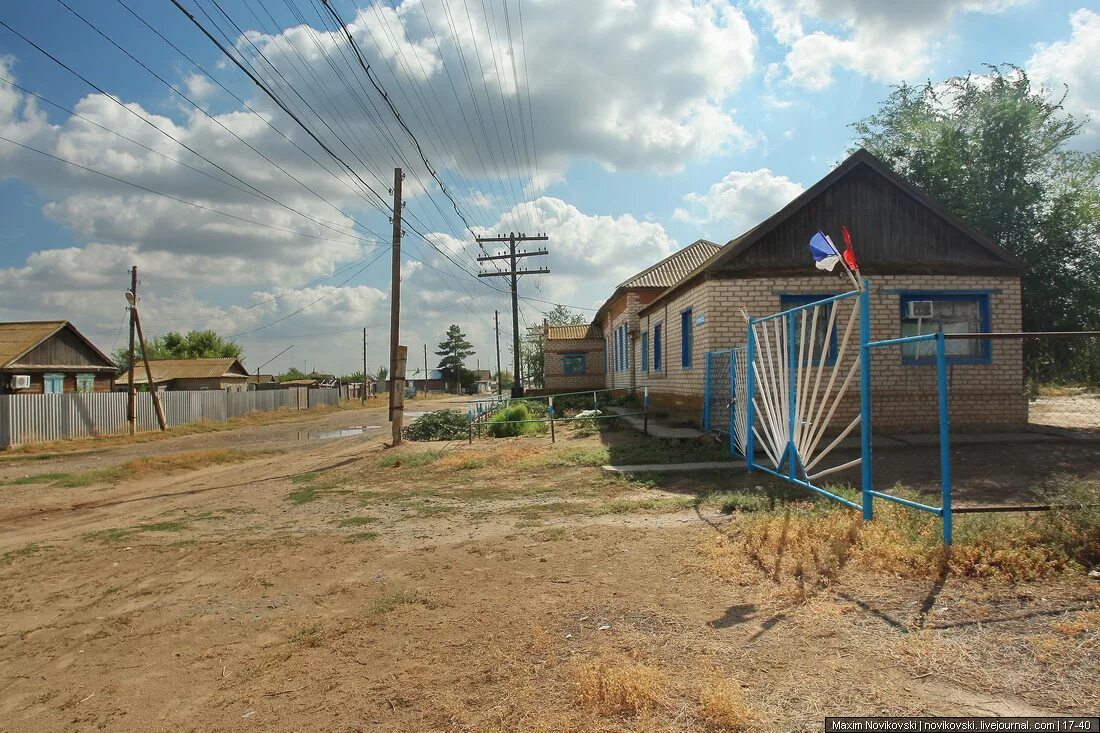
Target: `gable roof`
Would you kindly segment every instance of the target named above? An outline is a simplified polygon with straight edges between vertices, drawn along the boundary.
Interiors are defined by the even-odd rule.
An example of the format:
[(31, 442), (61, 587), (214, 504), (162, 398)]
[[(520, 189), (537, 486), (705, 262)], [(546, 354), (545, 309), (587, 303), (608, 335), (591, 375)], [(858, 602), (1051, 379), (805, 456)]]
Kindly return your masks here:
[(88, 339), (75, 328), (68, 320), (58, 321), (0, 322), (0, 368), (7, 368), (37, 346), (63, 330), (67, 330), (88, 348), (92, 354), (102, 361), (104, 367), (109, 366), (113, 367), (113, 362)]
[[(230, 357), (221, 357), (217, 358), (173, 359), (151, 359), (150, 364), (156, 384), (176, 379), (213, 379), (227, 377), (233, 378), (249, 376), (242, 363), (237, 359)], [(143, 384), (148, 382), (144, 364), (139, 360), (134, 369), (134, 380), (136, 384)], [(127, 382), (129, 377), (125, 371), (116, 381)]]
[[(779, 247), (774, 241), (770, 250), (764, 249), (767, 237), (815, 206), (824, 207), (837, 217), (844, 215), (840, 206), (826, 200), (837, 184), (867, 174), (883, 183), (912, 208), (924, 211), (944, 229), (954, 231), (957, 243), (965, 243), (965, 247), (950, 247), (941, 243), (939, 253), (918, 255), (893, 251), (894, 261), (885, 253), (892, 243), (863, 239), (853, 230), (854, 245), (864, 271), (870, 274), (877, 270), (900, 274), (906, 270), (933, 275), (936, 269), (961, 274), (977, 271), (1021, 274), (1025, 268), (1023, 262), (933, 198), (926, 195), (867, 150), (860, 148), (828, 174), (771, 216), (734, 239), (639, 312), (643, 313), (706, 275), (737, 273), (744, 277), (784, 274), (827, 275), (821, 271), (815, 271), (807, 246), (810, 236), (822, 225), (818, 222), (806, 229), (804, 238), (792, 243), (784, 240)], [(890, 210), (879, 217), (881, 223), (897, 216), (900, 227), (900, 212)], [(915, 258), (907, 262), (896, 261), (899, 256)], [(866, 202), (857, 202), (856, 206), (864, 209)]]
[(592, 339), (601, 340), (603, 337), (602, 331), (599, 326), (594, 323), (582, 324), (559, 325), (547, 326), (546, 333), (547, 340), (577, 340)]
[(722, 247), (708, 240), (697, 240), (642, 271), (620, 284), (617, 288), (656, 287), (671, 287), (693, 271)]

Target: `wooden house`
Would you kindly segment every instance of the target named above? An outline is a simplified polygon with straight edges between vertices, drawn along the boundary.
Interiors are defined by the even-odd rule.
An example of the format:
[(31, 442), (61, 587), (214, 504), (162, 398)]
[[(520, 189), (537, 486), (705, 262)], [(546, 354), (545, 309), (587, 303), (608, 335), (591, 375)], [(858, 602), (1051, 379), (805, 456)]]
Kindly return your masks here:
[(109, 392), (118, 369), (110, 359), (68, 321), (0, 322), (0, 394), (26, 394), (92, 392)]
[[(249, 374), (240, 361), (231, 357), (222, 358), (164, 359), (150, 360), (153, 382), (158, 389), (172, 391), (205, 390), (236, 391), (247, 391), (249, 387)], [(145, 371), (144, 364), (139, 360), (134, 369), (134, 383), (143, 389), (147, 389), (150, 381)], [(128, 383), (128, 373), (122, 373), (115, 382), (116, 388), (125, 389)]]

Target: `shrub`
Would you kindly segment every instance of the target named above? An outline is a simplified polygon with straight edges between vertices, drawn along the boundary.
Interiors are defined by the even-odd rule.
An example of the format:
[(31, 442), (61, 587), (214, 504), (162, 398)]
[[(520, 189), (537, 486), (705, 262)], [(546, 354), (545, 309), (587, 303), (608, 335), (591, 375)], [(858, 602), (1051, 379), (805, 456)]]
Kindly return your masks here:
[(527, 402), (516, 401), (506, 408), (496, 413), (490, 418), (489, 425), (490, 434), (496, 437), (514, 437), (527, 433), (534, 424), (518, 422), (533, 419)]
[(457, 410), (440, 410), (419, 417), (404, 429), (403, 434), (406, 439), (414, 441), (434, 441), (455, 440), (465, 438), (468, 433), (468, 423), (466, 414)]

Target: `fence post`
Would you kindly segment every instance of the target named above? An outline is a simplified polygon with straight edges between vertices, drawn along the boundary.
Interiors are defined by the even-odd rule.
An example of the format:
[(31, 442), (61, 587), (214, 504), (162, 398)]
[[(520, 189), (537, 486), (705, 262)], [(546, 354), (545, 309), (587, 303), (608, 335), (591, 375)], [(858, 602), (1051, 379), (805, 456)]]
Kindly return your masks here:
[(943, 543), (950, 547), (953, 538), (952, 487), (950, 444), (949, 401), (946, 367), (945, 338), (942, 330), (936, 334), (936, 360), (939, 415), (940, 460), (941, 464), (941, 498), (943, 529)]
[(870, 344), (870, 304), (869, 297), (871, 284), (869, 280), (862, 280), (858, 306), (860, 310), (860, 358), (861, 470), (862, 513), (865, 521), (873, 520), (873, 494), (872, 452), (871, 360)]
[(649, 389), (646, 385), (643, 389), (643, 434), (648, 436), (649, 398)]
[(472, 411), (468, 411), (467, 415), (468, 431), (468, 441), (472, 446), (473, 438), (473, 418)]
[(705, 352), (705, 373), (703, 414), (702, 419), (704, 432), (710, 432), (710, 420), (711, 378), (712, 352)]
[(796, 387), (798, 366), (796, 352), (796, 317), (792, 314), (788, 314), (786, 318), (788, 325), (788, 440), (787, 448), (788, 458), (788, 477), (793, 481), (797, 479), (798, 456), (794, 441), (797, 416), (796, 411)]
[(747, 470), (751, 472), (754, 467), (755, 436), (754, 431), (754, 405), (755, 371), (754, 363), (755, 355), (755, 348), (754, 327), (755, 319), (750, 317), (748, 322), (746, 347), (747, 355), (746, 413), (747, 419), (745, 461)]
[(552, 443), (556, 443), (554, 419), (554, 409), (553, 396), (550, 396), (548, 400), (548, 410)]
[(727, 404), (727, 410), (729, 422), (729, 442), (728, 449), (731, 455), (734, 454), (736, 442), (735, 437), (735, 428), (736, 430), (735, 415), (736, 404), (735, 395), (735, 367), (736, 353), (735, 349), (731, 348), (730, 353), (728, 392), (729, 400)]
[(11, 417), (11, 397), (6, 395), (0, 395), (0, 449), (9, 448), (12, 444)]

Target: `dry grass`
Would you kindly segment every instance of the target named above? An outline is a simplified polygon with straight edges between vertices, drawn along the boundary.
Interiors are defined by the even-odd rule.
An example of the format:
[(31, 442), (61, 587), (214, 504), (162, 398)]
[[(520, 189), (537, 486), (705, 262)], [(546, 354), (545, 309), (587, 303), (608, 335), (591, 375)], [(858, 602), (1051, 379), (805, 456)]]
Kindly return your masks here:
[(717, 733), (743, 733), (759, 730), (764, 726), (760, 715), (746, 703), (740, 685), (730, 679), (719, 679), (704, 683), (699, 692), (699, 705), (697, 717), (707, 730)]
[(603, 716), (627, 716), (661, 708), (667, 705), (666, 691), (668, 682), (660, 670), (648, 665), (631, 663), (609, 663), (601, 661), (589, 661), (579, 665), (575, 673), (578, 701), (583, 708)]
[(113, 483), (125, 480), (138, 480), (151, 477), (195, 470), (211, 466), (241, 462), (264, 456), (277, 455), (282, 451), (248, 451), (233, 449), (210, 450), (187, 451), (158, 456), (136, 459), (112, 466), (80, 473), (66, 475), (53, 481), (54, 486), (66, 488), (77, 488), (102, 483)]

